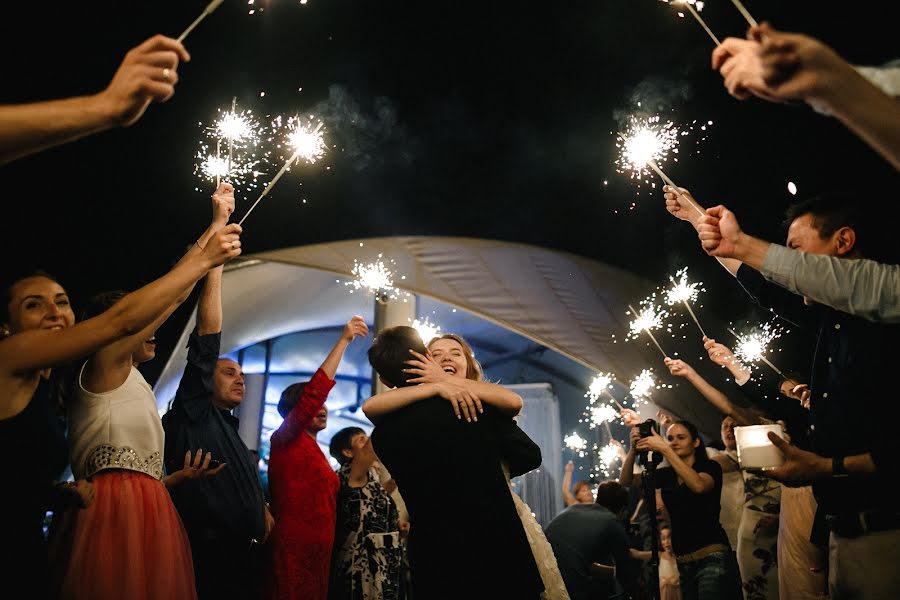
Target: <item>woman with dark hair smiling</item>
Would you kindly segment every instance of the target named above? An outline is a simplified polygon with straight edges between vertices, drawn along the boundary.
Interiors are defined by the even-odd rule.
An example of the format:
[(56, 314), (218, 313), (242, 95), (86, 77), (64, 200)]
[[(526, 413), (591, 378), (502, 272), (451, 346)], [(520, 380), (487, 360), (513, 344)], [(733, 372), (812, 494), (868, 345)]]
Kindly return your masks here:
[(643, 473), (633, 473), (636, 452), (654, 452), (665, 457), (670, 466), (656, 468), (655, 485), (662, 490), (662, 497), (671, 521), (672, 544), (678, 566), (683, 597), (687, 600), (739, 600), (743, 597), (738, 569), (726, 534), (719, 521), (722, 469), (720, 465), (707, 457), (706, 448), (695, 426), (690, 422), (682, 420), (674, 423), (668, 428), (666, 440), (654, 430), (651, 435), (642, 438), (639, 427), (632, 427), (630, 448), (622, 467), (620, 481), (624, 486), (641, 486)]

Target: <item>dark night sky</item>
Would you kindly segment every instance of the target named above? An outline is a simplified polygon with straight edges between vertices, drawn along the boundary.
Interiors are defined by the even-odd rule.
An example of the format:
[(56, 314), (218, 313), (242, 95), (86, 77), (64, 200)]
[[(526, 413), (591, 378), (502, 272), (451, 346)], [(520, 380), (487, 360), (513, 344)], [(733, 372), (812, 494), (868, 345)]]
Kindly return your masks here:
[[(18, 265), (38, 265), (58, 274), (80, 304), (93, 292), (114, 288), (133, 288), (161, 274), (208, 223), (208, 193), (194, 192), (193, 160), (201, 121), (207, 121), (233, 97), (259, 114), (293, 113), (327, 106), (330, 142), (338, 147), (321, 164), (290, 173), (248, 219), (243, 240), (245, 252), (349, 238), (401, 234), (459, 235), (512, 240), (578, 253), (657, 279), (685, 264), (706, 282), (708, 307), (727, 321), (749, 309), (723, 272), (702, 254), (691, 232), (665, 214), (660, 198), (645, 187), (640, 194), (614, 167), (616, 115), (633, 112), (636, 99), (680, 122), (711, 119), (715, 122), (698, 156), (685, 155), (665, 170), (709, 205), (723, 201), (737, 212), (745, 229), (779, 241), (788, 180), (798, 183), (800, 197), (867, 184), (873, 204), (895, 200), (896, 173), (837, 123), (801, 107), (732, 100), (709, 67), (710, 41), (692, 20), (677, 18), (672, 8), (654, 0), (606, 0), (533, 3), (502, 1), (458, 3), (327, 0), (256, 0), (266, 10), (250, 17), (246, 0), (227, 0), (186, 42), (194, 60), (182, 66), (176, 95), (168, 104), (153, 106), (135, 127), (108, 132), (1, 167), (6, 233), (2, 239), (5, 275)], [(33, 2), (4, 9), (1, 40), (6, 58), (0, 102), (20, 102), (95, 92), (105, 86), (125, 51), (158, 31), (176, 36), (206, 5), (196, 0), (100, 2)], [(896, 32), (875, 3), (836, 12), (828, 2), (748, 0), (750, 11), (784, 29), (804, 31), (824, 39), (853, 62), (874, 65), (897, 56)], [(714, 0), (703, 13), (719, 36), (744, 33), (745, 25), (728, 0)], [(172, 346), (179, 319), (160, 332), (160, 351)], [(247, 199), (238, 203), (238, 216), (251, 204)]]

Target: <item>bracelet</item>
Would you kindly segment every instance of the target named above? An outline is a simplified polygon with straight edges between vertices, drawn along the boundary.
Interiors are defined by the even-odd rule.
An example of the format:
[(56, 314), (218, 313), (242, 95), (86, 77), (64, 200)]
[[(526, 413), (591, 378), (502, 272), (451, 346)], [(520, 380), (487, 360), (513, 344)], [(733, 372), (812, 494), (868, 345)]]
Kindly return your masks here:
[(199, 244), (199, 240), (196, 240), (195, 242), (196, 246), (201, 250), (201, 253), (205, 248)]

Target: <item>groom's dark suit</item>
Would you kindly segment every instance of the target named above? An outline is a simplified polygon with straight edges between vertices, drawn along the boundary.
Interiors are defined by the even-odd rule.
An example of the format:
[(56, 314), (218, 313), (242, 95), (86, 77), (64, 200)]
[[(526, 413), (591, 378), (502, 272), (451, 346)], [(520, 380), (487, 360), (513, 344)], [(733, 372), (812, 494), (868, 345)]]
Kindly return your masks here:
[(540, 450), (517, 426), (511, 418), (502, 416), (488, 405), (476, 424), (457, 419), (449, 402), (439, 398), (431, 398), (408, 406), (382, 417), (371, 436), (375, 452), (394, 477), (409, 510), (411, 523), (409, 549), (414, 594), (423, 600), (536, 599), (544, 588), (501, 467), (501, 459), (507, 461), (514, 476), (540, 466)]

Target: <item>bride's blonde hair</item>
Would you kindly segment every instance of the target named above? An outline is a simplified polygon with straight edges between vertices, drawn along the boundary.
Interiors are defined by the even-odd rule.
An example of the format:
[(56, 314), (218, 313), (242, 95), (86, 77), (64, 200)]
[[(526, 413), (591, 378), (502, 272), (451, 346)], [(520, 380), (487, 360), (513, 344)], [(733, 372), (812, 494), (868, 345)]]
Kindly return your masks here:
[(459, 335), (450, 333), (446, 333), (435, 337), (429, 341), (427, 346), (429, 350), (434, 342), (441, 339), (449, 339), (457, 342), (462, 347), (467, 365), (466, 378), (475, 381), (483, 381), (483, 372), (480, 363), (474, 358), (474, 352), (469, 344)]

